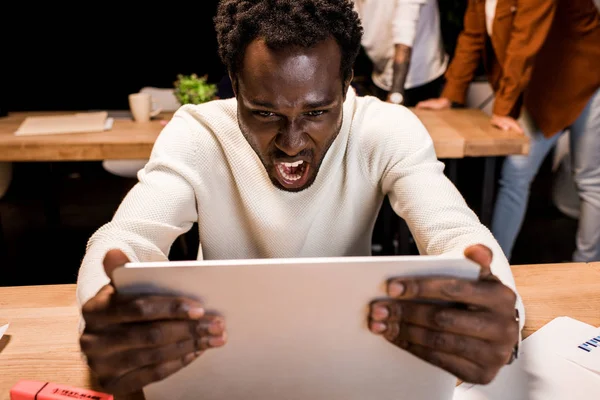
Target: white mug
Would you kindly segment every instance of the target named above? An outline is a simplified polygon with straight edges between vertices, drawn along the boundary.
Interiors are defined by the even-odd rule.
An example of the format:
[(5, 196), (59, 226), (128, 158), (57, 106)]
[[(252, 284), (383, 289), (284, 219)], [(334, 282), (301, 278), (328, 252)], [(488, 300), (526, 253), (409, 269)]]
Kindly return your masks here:
[(130, 110), (133, 116), (133, 119), (137, 122), (147, 122), (153, 117), (157, 116), (163, 109), (153, 100), (151, 95), (147, 93), (134, 93), (129, 95), (129, 102)]

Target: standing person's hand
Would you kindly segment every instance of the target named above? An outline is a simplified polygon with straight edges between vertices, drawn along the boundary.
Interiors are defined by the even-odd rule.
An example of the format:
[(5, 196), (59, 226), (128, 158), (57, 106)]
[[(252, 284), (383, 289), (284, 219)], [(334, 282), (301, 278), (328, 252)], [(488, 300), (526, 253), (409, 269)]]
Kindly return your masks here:
[[(220, 316), (208, 314), (199, 302), (185, 297), (155, 295), (141, 296), (124, 295), (117, 293), (111, 282), (104, 287), (82, 307), (82, 315), (85, 321), (85, 330), (80, 339), (80, 345), (90, 367), (95, 373), (101, 386), (106, 390), (114, 394), (127, 394), (139, 391), (148, 384), (164, 379), (189, 364), (208, 349), (224, 346), (226, 340), (224, 320)], [(118, 250), (112, 250), (105, 255), (104, 266), (107, 274), (110, 278), (115, 268), (129, 261), (126, 255)]]
[(440, 110), (449, 109), (452, 104), (450, 100), (446, 98), (441, 97), (439, 98), (435, 98), (422, 101), (416, 104), (416, 108), (421, 109)]
[[(465, 256), (481, 265), (480, 279), (476, 281), (447, 278), (392, 279), (388, 283), (389, 300), (376, 301), (370, 306), (369, 324), (371, 332), (385, 336), (388, 341), (420, 358), (449, 372), (463, 381), (479, 384), (486, 384), (492, 381), (501, 368), (513, 359), (513, 352), (519, 339), (519, 326), (515, 308), (516, 296), (515, 292), (500, 282), (490, 271), (491, 251), (483, 245), (474, 245), (465, 250)], [(431, 300), (445, 303), (433, 304)]]
[(513, 130), (519, 133), (524, 134), (523, 128), (521, 126), (518, 121), (513, 118), (509, 116), (502, 116), (493, 114), (491, 118), (491, 124), (496, 127), (503, 130)]

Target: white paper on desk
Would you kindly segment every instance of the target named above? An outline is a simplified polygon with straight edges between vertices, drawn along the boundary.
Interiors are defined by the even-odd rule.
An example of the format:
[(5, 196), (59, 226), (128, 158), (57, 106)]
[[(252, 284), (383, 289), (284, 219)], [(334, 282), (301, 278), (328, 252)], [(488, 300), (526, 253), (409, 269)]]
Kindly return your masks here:
[(600, 376), (560, 355), (558, 344), (571, 341), (571, 337), (587, 337), (588, 332), (598, 330), (592, 326), (567, 317), (559, 317), (549, 323), (523, 341), (519, 357), (514, 364), (504, 367), (492, 383), (488, 385), (482, 385), (462, 384), (456, 388), (453, 400), (535, 400), (596, 399), (600, 398)]
[(9, 326), (9, 324), (7, 324), (1, 327), (0, 328), (0, 339), (1, 339), (3, 335), (4, 335), (7, 330)]
[(564, 318), (557, 322), (554, 328), (556, 335), (562, 334), (563, 340), (554, 344), (553, 349), (557, 354), (587, 369), (600, 375), (600, 329), (571, 319), (565, 320)]
[(16, 136), (39, 135), (64, 134), (73, 133), (101, 132), (105, 130), (105, 126), (107, 118), (107, 111), (100, 112), (89, 112), (61, 115), (33, 116), (27, 117), (21, 124), (15, 133)]

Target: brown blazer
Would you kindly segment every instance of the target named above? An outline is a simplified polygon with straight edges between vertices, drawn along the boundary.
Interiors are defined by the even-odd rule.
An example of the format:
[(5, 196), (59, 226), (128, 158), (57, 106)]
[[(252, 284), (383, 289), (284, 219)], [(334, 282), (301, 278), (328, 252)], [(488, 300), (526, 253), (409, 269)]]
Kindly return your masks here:
[(465, 103), (467, 89), (482, 58), (490, 82), (495, 92), (494, 114), (517, 117), (520, 111), (522, 94), (531, 76), (535, 57), (545, 40), (553, 19), (556, 7), (556, 0), (498, 0), (493, 25), (492, 36), (488, 35), (486, 27), (485, 0), (469, 0), (464, 19), (464, 28), (459, 36), (453, 59), (446, 73), (447, 82), (442, 96), (461, 104)]
[[(486, 32), (485, 0), (469, 0), (464, 19), (464, 28), (459, 37), (453, 60), (446, 74), (447, 82), (442, 96), (458, 103), (465, 103), (467, 89), (482, 58), (490, 82), (496, 94), (493, 114), (518, 117), (523, 101), (523, 95), (527, 88), (527, 107), (536, 122), (545, 134), (550, 135), (567, 126), (575, 120), (597, 87), (597, 69), (593, 71), (590, 64), (596, 60), (595, 51), (591, 51), (591, 55), (585, 54), (600, 45), (596, 32), (598, 12), (591, 0), (498, 0), (491, 38)], [(572, 71), (580, 71), (583, 65), (587, 66), (588, 72), (577, 79), (572, 79)], [(553, 89), (542, 83), (551, 76), (557, 86)], [(567, 39), (560, 39), (562, 30), (574, 33)], [(578, 38), (581, 31), (587, 32), (584, 38)], [(539, 66), (533, 75), (534, 65)], [(556, 114), (558, 107), (562, 112)], [(533, 78), (534, 86), (529, 82)]]
[(524, 103), (526, 109), (546, 137), (552, 136), (573, 124), (594, 94), (600, 87), (600, 13), (592, 0), (560, 0), (557, 5), (555, 20), (546, 41), (537, 56), (532, 78), (525, 92)]

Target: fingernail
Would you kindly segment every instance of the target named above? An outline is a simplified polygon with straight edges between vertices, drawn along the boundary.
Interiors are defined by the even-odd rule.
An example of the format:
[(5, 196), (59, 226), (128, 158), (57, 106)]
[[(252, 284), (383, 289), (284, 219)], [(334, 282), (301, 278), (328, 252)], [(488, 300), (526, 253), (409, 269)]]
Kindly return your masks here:
[(377, 334), (385, 332), (387, 328), (387, 325), (383, 323), (379, 322), (373, 322), (371, 325), (371, 330), (373, 333), (377, 333)]
[(220, 347), (224, 345), (226, 340), (224, 335), (221, 336), (209, 338), (208, 342), (211, 347)]
[(224, 327), (224, 323), (221, 319), (217, 319), (213, 321), (212, 321), (209, 326), (208, 328), (208, 332), (213, 335), (219, 335), (223, 333)]
[(402, 282), (394, 281), (389, 284), (388, 288), (388, 292), (391, 297), (398, 297), (403, 295), (405, 291), (405, 286)]
[(188, 364), (192, 362), (197, 356), (196, 357), (196, 352), (192, 352), (194, 353), (190, 353), (184, 356), (183, 359), (184, 364)]
[(389, 312), (387, 308), (387, 307), (379, 305), (375, 305), (372, 311), (372, 318), (379, 321), (385, 320), (389, 316)]
[(188, 317), (191, 319), (200, 319), (205, 313), (204, 309), (200, 307), (192, 307), (188, 309)]

